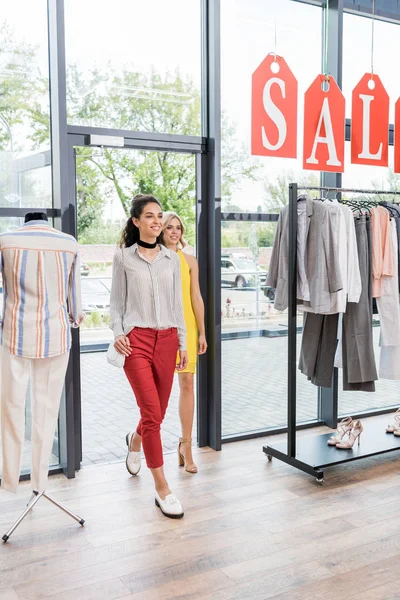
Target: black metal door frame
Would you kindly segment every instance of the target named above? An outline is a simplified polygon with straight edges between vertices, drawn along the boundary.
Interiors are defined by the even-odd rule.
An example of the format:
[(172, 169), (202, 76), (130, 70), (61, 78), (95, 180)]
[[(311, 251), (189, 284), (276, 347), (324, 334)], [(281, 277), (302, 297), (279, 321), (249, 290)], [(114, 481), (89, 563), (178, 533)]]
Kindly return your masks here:
[[(102, 135), (103, 147), (125, 150), (138, 150), (186, 153), (195, 155), (196, 191), (197, 246), (200, 269), (200, 283), (204, 297), (209, 297), (211, 290), (209, 281), (208, 238), (207, 181), (208, 161), (204, 139), (199, 137), (189, 137), (165, 135), (151, 135), (151, 139), (139, 132), (135, 132), (75, 126), (68, 126), (68, 208), (64, 215), (63, 228), (76, 237), (77, 233), (76, 147), (95, 147), (99, 145), (91, 143), (91, 135)], [(66, 422), (69, 430), (73, 429), (74, 435), (69, 441), (68, 464), (74, 466), (67, 469), (68, 476), (73, 478), (73, 472), (79, 469), (82, 457), (81, 388), (80, 349), (79, 332), (75, 330), (72, 345), (70, 367), (66, 384)], [(215, 365), (215, 353), (212, 345), (219, 339), (217, 334), (210, 345), (209, 357), (200, 357), (197, 381), (197, 398), (205, 400), (209, 399), (210, 385), (214, 382), (215, 370), (209, 365)], [(215, 422), (215, 415), (208, 401), (197, 401), (197, 433), (200, 446), (208, 445), (210, 437), (210, 424)], [(212, 425), (213, 437), (217, 437), (216, 425)], [(120, 138), (119, 145), (115, 145), (115, 137)]]

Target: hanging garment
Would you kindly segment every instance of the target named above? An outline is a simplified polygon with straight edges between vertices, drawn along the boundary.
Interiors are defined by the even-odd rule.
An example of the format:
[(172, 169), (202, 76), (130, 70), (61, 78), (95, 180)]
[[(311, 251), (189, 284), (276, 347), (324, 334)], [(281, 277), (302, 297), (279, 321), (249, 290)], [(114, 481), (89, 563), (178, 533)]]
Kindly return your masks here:
[(391, 229), (391, 236), (393, 247), (393, 277), (383, 277), (382, 286), (382, 296), (376, 299), (379, 312), (381, 328), (380, 342), (381, 350), (379, 371), (379, 375), (381, 379), (400, 380), (400, 307), (398, 287), (398, 248), (397, 227), (394, 219), (390, 221)]
[(326, 202), (328, 209), (332, 206), (338, 206), (340, 209), (338, 246), (339, 264), (343, 288), (331, 296), (333, 300), (330, 312), (331, 314), (340, 313), (345, 313), (347, 302), (358, 302), (361, 294), (361, 279), (359, 267), (357, 245), (355, 227), (353, 213), (349, 207), (338, 203), (338, 201)]
[(400, 209), (399, 205), (383, 201), (379, 203), (385, 207), (389, 207), (390, 211), (392, 214), (392, 218), (394, 218), (396, 225), (397, 238), (398, 258), (397, 262), (398, 266), (398, 271), (399, 293), (400, 291)]
[(358, 302), (361, 294), (361, 279), (359, 267), (356, 233), (352, 211), (347, 206), (341, 205), (337, 202), (326, 202), (326, 206), (329, 211), (331, 207), (340, 207), (338, 245), (339, 260), (343, 289), (332, 295), (331, 315), (314, 314), (309, 312), (305, 313), (302, 342), (299, 364), (299, 369), (316, 385), (330, 388), (334, 370), (334, 361), (339, 329), (338, 318), (342, 319), (342, 314), (346, 309), (347, 302)]
[(330, 388), (334, 369), (334, 361), (337, 344), (338, 318), (339, 314), (327, 315), (323, 315), (306, 312), (304, 315), (302, 342), (298, 367), (301, 372), (309, 378), (314, 385)]
[(342, 340), (343, 364), (343, 390), (375, 391), (374, 381), (378, 379), (377, 375), (373, 345), (372, 324), (372, 247), (371, 220), (365, 216), (360, 216), (355, 219), (357, 246), (362, 288), (359, 303), (348, 303), (343, 318)]
[[(266, 284), (275, 289), (275, 297), (274, 306), (276, 310), (284, 311), (288, 306), (288, 279), (289, 257), (289, 206), (287, 205), (280, 211), (267, 278)], [(305, 263), (305, 258), (306, 244), (309, 226), (309, 216), (312, 212), (312, 200), (303, 196), (299, 198), (297, 205), (298, 219), (298, 233), (297, 237), (298, 259), (298, 270), (297, 291), (299, 299), (309, 299), (309, 294)]]
[(378, 206), (371, 209), (372, 245), (372, 296), (376, 298), (380, 297), (382, 293), (382, 276), (393, 276), (393, 262), (389, 212), (383, 206)]
[(279, 217), (267, 276), (266, 285), (275, 289), (275, 297), (274, 306), (276, 310), (284, 311), (288, 306), (288, 276), (289, 254), (289, 239), (288, 228), (289, 206), (285, 206), (281, 211)]
[(299, 199), (297, 205), (298, 218), (297, 225), (297, 266), (298, 270), (297, 283), (297, 298), (301, 300), (308, 301), (310, 300), (310, 296), (308, 280), (306, 272), (306, 263), (305, 265), (307, 240), (309, 224), (309, 218), (307, 212), (307, 204), (306, 199)]
[(393, 266), (392, 268), (393, 276), (382, 276), (381, 296), (376, 299), (380, 321), (380, 326), (381, 330), (380, 341), (380, 346), (396, 346), (400, 344), (400, 312), (397, 273), (397, 239), (396, 224), (392, 218), (389, 224), (389, 232), (391, 237), (392, 249), (392, 256)]
[(340, 234), (339, 247), (343, 248), (346, 243), (347, 251), (347, 259), (345, 263), (342, 258), (341, 264), (342, 278), (344, 280), (345, 290), (338, 292), (338, 300), (336, 308), (339, 308), (338, 337), (338, 342), (335, 360), (335, 368), (343, 368), (342, 344), (343, 314), (346, 310), (347, 302), (353, 302), (358, 303), (360, 298), (362, 288), (358, 254), (356, 234), (355, 221), (353, 213), (350, 207), (340, 204), (345, 222), (346, 236), (345, 242)]
[(299, 306), (300, 310), (321, 314), (330, 314), (332, 305), (337, 301), (334, 294), (343, 289), (339, 260), (339, 254), (338, 249), (341, 212), (339, 206), (333, 205), (328, 207), (326, 203), (319, 200), (313, 200), (308, 215), (310, 220), (305, 257), (305, 264), (309, 287), (310, 301), (303, 301)]

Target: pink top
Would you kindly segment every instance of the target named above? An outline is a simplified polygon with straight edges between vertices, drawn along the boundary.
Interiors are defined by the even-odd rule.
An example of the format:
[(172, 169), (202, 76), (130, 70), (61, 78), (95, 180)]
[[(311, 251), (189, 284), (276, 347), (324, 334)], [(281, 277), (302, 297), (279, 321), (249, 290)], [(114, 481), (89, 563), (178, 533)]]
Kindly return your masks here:
[(382, 296), (382, 277), (385, 276), (393, 277), (393, 252), (390, 231), (390, 215), (386, 208), (378, 206), (371, 209), (372, 219), (371, 218), (372, 231), (372, 296), (376, 298)]

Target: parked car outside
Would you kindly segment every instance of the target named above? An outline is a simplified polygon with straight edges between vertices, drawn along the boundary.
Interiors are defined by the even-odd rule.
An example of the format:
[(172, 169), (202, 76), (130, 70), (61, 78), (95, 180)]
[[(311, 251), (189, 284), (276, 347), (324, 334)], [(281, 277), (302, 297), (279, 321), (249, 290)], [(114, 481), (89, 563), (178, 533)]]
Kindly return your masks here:
[(81, 277), (82, 276), (88, 276), (90, 272), (90, 270), (89, 266), (85, 263), (81, 263), (80, 270)]
[(83, 311), (86, 313), (90, 313), (94, 311), (104, 311), (109, 310), (110, 304), (110, 290), (104, 282), (97, 278), (88, 278), (81, 281), (82, 305)]
[(221, 254), (221, 283), (239, 289), (259, 286), (264, 289), (266, 283), (266, 278), (267, 274), (251, 259), (242, 254), (226, 253)]

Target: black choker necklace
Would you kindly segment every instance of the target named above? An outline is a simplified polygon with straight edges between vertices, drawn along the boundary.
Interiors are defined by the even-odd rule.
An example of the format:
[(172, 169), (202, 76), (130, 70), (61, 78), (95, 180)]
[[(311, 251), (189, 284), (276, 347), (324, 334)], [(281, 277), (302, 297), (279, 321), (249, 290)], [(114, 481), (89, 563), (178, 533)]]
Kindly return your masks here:
[(145, 242), (139, 239), (137, 243), (138, 243), (138, 245), (144, 248), (151, 249), (152, 249), (156, 248), (157, 244), (157, 241), (152, 244)]

